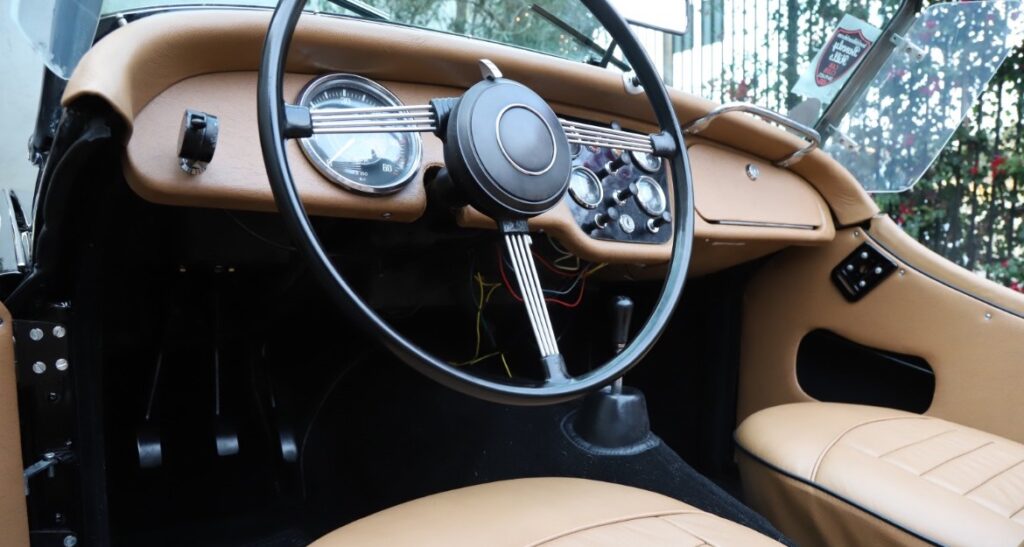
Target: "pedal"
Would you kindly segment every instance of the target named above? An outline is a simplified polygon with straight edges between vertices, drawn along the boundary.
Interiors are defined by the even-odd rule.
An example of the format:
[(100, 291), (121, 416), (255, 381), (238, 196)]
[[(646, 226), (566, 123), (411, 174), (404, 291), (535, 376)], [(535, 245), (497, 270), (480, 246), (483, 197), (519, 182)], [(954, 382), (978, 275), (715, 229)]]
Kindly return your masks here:
[(150, 469), (162, 466), (162, 441), (159, 426), (153, 422), (154, 411), (157, 401), (157, 394), (163, 359), (163, 353), (159, 353), (155, 364), (153, 377), (145, 411), (143, 423), (139, 428), (136, 435), (137, 450), (140, 468)]
[(237, 455), (240, 450), (237, 427), (222, 415), (221, 368), (219, 346), (214, 347), (214, 375), (215, 393), (214, 426), (216, 449), (218, 456), (224, 457)]

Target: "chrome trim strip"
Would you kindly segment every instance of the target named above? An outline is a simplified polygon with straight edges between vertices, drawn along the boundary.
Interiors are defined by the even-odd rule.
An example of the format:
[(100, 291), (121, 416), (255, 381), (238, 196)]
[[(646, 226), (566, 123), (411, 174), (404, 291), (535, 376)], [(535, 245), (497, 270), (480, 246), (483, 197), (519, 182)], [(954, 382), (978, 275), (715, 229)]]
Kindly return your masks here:
[(716, 119), (722, 115), (734, 112), (744, 112), (778, 124), (796, 133), (809, 142), (807, 146), (773, 163), (779, 167), (788, 167), (796, 163), (820, 146), (821, 140), (820, 134), (815, 129), (790, 119), (776, 112), (753, 104), (738, 102), (730, 102), (717, 107), (704, 116), (683, 125), (684, 134), (692, 135), (704, 131)]
[(587, 145), (653, 154), (654, 152), (650, 136), (563, 119), (559, 119), (569, 142), (573, 144)]
[(763, 222), (734, 220), (719, 220), (715, 221), (709, 221), (709, 223), (722, 225), (733, 226), (772, 228), (780, 228), (806, 230), (817, 230), (818, 226), (813, 225), (786, 223)]

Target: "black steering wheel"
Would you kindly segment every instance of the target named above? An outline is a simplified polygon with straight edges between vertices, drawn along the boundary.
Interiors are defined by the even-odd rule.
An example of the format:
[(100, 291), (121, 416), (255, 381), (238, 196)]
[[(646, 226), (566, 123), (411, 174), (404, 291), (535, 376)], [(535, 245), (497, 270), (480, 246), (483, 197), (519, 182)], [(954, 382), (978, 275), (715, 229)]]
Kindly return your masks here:
[[(632, 66), (653, 107), (661, 132), (650, 136), (562, 121), (543, 98), (522, 84), (503, 78), (495, 67), (484, 61), (484, 79), (458, 98), (438, 98), (423, 106), (398, 109), (402, 121), (396, 121), (396, 107), (346, 113), (335, 126), (359, 126), (353, 115), (369, 119), (393, 118), (388, 131), (434, 131), (444, 142), (444, 158), (453, 182), (473, 206), (495, 220), (505, 243), (540, 353), (545, 379), (531, 384), (480, 377), (434, 357), (388, 325), (350, 286), (332, 263), (313, 229), (294, 184), (285, 150), (286, 139), (308, 137), (326, 124), (315, 124), (317, 113), (284, 102), (282, 85), (288, 48), (306, 0), (281, 0), (274, 12), (264, 46), (258, 84), (258, 120), (262, 152), (275, 200), (289, 234), (316, 276), (346, 314), (408, 365), (446, 386), (475, 397), (506, 404), (531, 405), (559, 403), (596, 390), (615, 381), (642, 359), (663, 332), (681, 296), (691, 255), (694, 218), (692, 182), (682, 133), (667, 91), (654, 66), (622, 17), (604, 0), (581, 0), (614, 39)], [(570, 377), (558, 347), (531, 252), (527, 220), (554, 207), (565, 195), (571, 171), (570, 138), (575, 142), (651, 153), (668, 159), (674, 182), (673, 248), (665, 282), (651, 317), (632, 341), (610, 361), (582, 375)]]

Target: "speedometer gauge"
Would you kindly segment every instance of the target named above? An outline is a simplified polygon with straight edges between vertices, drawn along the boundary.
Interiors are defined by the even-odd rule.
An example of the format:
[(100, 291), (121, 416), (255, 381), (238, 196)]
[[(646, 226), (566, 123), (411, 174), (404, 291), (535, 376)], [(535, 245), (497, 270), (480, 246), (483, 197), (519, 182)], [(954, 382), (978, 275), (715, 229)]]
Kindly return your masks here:
[[(300, 141), (303, 152), (320, 173), (333, 182), (348, 189), (367, 194), (385, 194), (397, 191), (410, 181), (418, 170), (421, 156), (421, 141), (418, 134), (405, 132), (389, 133), (339, 134), (318, 134)], [(393, 94), (375, 82), (355, 75), (333, 74), (314, 79), (302, 92), (299, 101), (301, 105), (309, 107), (311, 111), (398, 106), (402, 104)]]

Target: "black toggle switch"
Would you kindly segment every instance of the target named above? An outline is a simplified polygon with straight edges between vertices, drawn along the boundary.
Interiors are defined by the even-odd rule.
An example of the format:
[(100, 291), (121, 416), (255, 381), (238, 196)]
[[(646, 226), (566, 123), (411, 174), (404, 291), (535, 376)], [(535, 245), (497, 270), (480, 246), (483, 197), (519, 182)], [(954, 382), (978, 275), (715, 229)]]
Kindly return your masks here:
[(596, 173), (600, 181), (613, 174), (625, 165), (625, 160), (620, 156), (608, 162), (599, 170)]
[(652, 233), (657, 233), (662, 226), (671, 224), (672, 220), (671, 212), (665, 211), (662, 214), (648, 220), (647, 224), (648, 230)]
[(586, 223), (583, 227), (584, 231), (590, 232), (596, 229), (603, 229), (607, 227), (612, 223), (617, 222), (620, 216), (619, 211), (613, 207), (609, 207), (605, 212), (595, 214), (592, 221)]
[(203, 173), (213, 157), (217, 144), (219, 129), (219, 121), (217, 116), (194, 110), (186, 109), (183, 117), (179, 135), (178, 149), (179, 165), (187, 174), (196, 175)]

